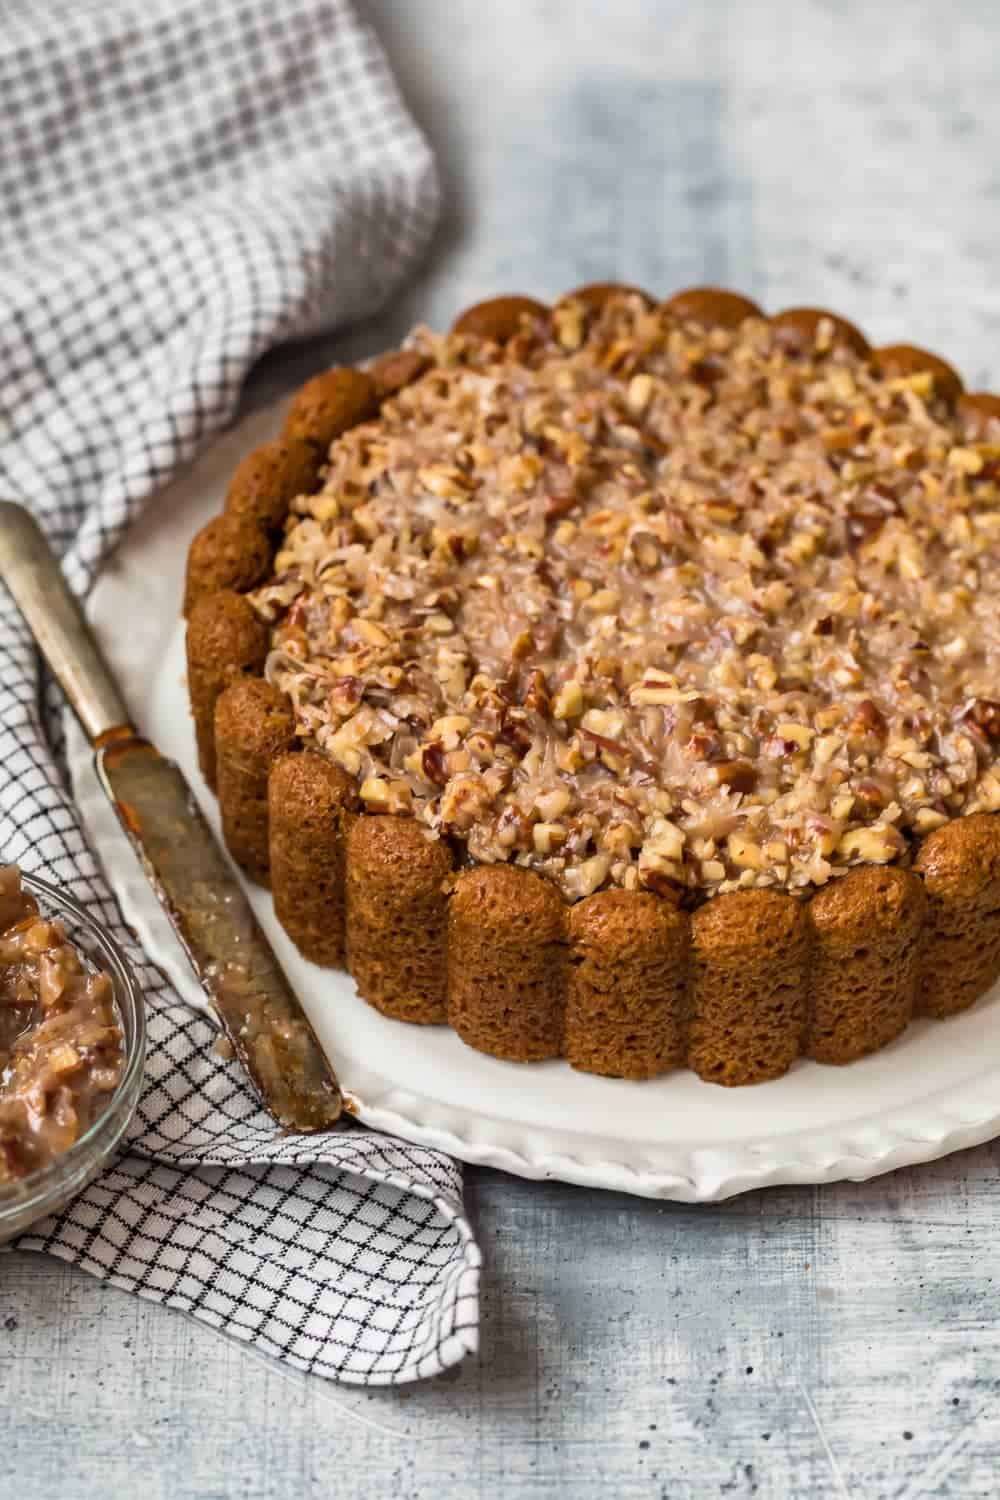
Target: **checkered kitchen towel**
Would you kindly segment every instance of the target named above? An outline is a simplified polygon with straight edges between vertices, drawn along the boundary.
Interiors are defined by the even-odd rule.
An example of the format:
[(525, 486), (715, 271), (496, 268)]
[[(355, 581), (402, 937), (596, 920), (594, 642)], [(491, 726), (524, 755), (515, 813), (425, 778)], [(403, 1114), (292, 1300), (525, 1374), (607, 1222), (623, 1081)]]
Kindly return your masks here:
[[(59, 550), (72, 586), (82, 594), (125, 527), (170, 475), (233, 416), (246, 371), (271, 346), (372, 313), (398, 286), (428, 242), (438, 209), (435, 168), (427, 147), (405, 110), (375, 39), (344, 0), (8, 0), (0, 9), (0, 492), (32, 506)], [(215, 1055), (207, 1021), (186, 1008), (131, 943), (66, 792), (53, 726), (59, 702), (5, 593), (0, 589), (0, 854), (74, 891), (132, 950), (148, 999), (151, 1039), (147, 1083), (126, 1155), (60, 1217), (37, 1225), (18, 1244), (56, 1254), (143, 1296), (175, 1305), (306, 1370), (354, 1382), (388, 1383), (434, 1374), (476, 1346), (478, 1254), (462, 1212), (460, 1172), (443, 1156), (353, 1129), (316, 1139), (281, 1137), (257, 1107), (236, 1068)]]

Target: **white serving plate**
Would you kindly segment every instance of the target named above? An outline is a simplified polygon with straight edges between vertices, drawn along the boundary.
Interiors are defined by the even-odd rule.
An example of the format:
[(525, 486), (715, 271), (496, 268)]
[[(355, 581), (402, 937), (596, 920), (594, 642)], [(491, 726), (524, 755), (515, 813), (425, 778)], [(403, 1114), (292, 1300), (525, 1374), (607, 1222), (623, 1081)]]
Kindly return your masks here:
[[(467, 1049), (447, 1028), (414, 1027), (386, 1019), (362, 1002), (348, 976), (318, 968), (300, 957), (275, 920), (269, 894), (250, 887), (250, 898), (361, 1120), (377, 1129), (514, 1173), (685, 1201), (713, 1200), (765, 1184), (862, 1179), (980, 1142), (1000, 1133), (1000, 985), (965, 1014), (942, 1023), (918, 1022), (888, 1049), (841, 1070), (801, 1060), (783, 1079), (734, 1091), (705, 1083), (684, 1071), (642, 1084), (575, 1074), (565, 1063), (505, 1064)], [(279, 430), (281, 407), (247, 418), (154, 502), (105, 569), (89, 601), (91, 618), (140, 728), (181, 765), (216, 828), (216, 805), (198, 773), (184, 680), (183, 632), (178, 613), (188, 539), (220, 507), (229, 477), (242, 455)], [(129, 920), (154, 958), (193, 1004), (204, 998), (92, 772), (89, 751), (74, 720), (67, 725), (73, 785), (86, 823)]]

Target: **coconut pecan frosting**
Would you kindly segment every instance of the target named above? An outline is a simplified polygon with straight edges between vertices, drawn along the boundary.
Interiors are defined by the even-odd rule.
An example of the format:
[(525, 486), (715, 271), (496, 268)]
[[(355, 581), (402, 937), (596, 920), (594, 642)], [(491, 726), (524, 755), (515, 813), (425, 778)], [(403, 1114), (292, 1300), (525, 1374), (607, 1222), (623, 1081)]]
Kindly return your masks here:
[(970, 440), (935, 370), (886, 374), (824, 318), (810, 333), (752, 316), (735, 328), (706, 328), (626, 292), (594, 309), (571, 297), (505, 345), (417, 328), (406, 345), (428, 370), (332, 445), (319, 492), (294, 501), (272, 580), (249, 597), (273, 634), (266, 676), (291, 699), (299, 733), (357, 779), (368, 811), (410, 813), (436, 833), (463, 841), (476, 862), (508, 861), (543, 872), (573, 901), (605, 886), (719, 890), (816, 887), (854, 865), (889, 862), (906, 852), (908, 832), (925, 833), (964, 813), (1000, 809), (1000, 614), (1000, 446)]

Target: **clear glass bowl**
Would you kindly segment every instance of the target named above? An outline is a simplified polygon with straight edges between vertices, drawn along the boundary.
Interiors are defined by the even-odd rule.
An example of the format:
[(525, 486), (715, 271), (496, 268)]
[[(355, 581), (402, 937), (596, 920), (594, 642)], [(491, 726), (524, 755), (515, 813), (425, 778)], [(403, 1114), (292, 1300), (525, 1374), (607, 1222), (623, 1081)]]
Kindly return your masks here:
[(141, 1088), (146, 1048), (146, 1024), (143, 996), (128, 960), (115, 940), (74, 899), (42, 879), (24, 873), (23, 886), (35, 896), (44, 915), (63, 920), (68, 938), (94, 965), (111, 976), (116, 1007), (124, 1038), (125, 1065), (121, 1080), (102, 1113), (75, 1144), (50, 1164), (15, 1182), (0, 1185), (0, 1244), (25, 1231), (34, 1221), (62, 1210), (100, 1171), (117, 1148), (134, 1114)]

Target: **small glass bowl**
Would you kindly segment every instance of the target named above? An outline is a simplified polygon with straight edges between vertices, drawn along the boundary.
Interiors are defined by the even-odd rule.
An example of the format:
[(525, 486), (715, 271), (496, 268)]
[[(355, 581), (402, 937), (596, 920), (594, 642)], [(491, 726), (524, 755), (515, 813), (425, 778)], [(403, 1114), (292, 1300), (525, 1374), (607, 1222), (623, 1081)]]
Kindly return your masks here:
[(116, 1010), (123, 1031), (125, 1064), (121, 1080), (100, 1115), (74, 1145), (48, 1165), (12, 1183), (0, 1184), (0, 1245), (26, 1230), (37, 1219), (60, 1212), (100, 1171), (117, 1148), (135, 1112), (142, 1082), (146, 1048), (146, 1023), (143, 996), (130, 965), (118, 944), (79, 904), (60, 889), (35, 876), (22, 873), (23, 886), (35, 896), (44, 915), (63, 921), (68, 938), (88, 960), (111, 977)]

